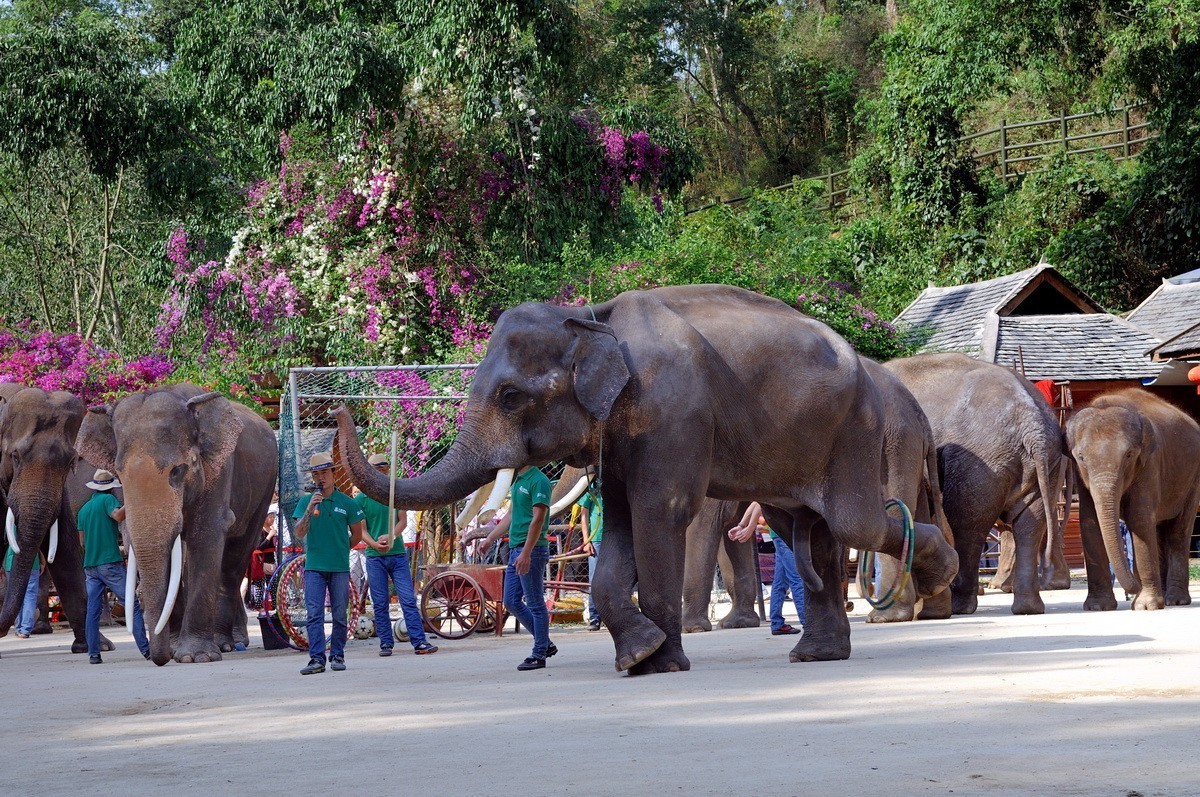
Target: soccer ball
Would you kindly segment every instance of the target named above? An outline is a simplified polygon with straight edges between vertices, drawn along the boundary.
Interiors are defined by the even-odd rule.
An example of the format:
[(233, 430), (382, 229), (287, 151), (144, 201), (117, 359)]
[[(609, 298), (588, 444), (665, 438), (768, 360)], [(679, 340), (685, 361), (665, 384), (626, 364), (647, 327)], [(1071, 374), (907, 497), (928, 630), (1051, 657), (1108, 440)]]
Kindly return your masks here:
[(375, 635), (375, 624), (373, 618), (362, 614), (358, 619), (354, 632), (354, 638), (362, 640), (368, 639)]

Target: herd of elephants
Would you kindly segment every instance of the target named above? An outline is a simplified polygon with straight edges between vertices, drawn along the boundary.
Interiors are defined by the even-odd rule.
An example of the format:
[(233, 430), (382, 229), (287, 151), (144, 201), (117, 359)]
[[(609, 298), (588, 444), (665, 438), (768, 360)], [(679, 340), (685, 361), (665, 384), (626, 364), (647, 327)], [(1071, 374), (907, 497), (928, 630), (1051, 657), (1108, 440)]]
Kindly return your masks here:
[[(1088, 585), (1085, 610), (1115, 610), (1113, 574), (1137, 610), (1189, 604), (1188, 544), (1200, 496), (1200, 427), (1184, 412), (1138, 388), (1104, 395), (1072, 415), (1064, 430), (1040, 392), (1013, 371), (954, 353), (925, 354), (881, 364), (861, 356), (832, 329), (779, 301), (730, 286), (703, 285), (632, 291), (587, 308), (526, 303), (502, 313), (472, 384), (464, 423), (448, 454), (417, 478), (391, 480), (367, 464), (349, 410), (337, 410), (338, 441), (354, 483), (370, 497), (408, 509), (433, 509), (457, 502), (512, 469), (558, 461), (598, 472), (605, 513), (604, 540), (591, 590), (614, 643), (616, 668), (633, 674), (687, 670), (681, 634), (707, 628), (712, 569), (724, 542), (733, 607), (723, 626), (756, 625), (753, 548), (724, 537), (748, 501), (760, 501), (769, 524), (791, 547), (808, 590), (804, 631), (790, 654), (791, 662), (846, 659), (852, 649), (842, 587), (846, 548), (881, 552), (883, 583), (895, 583), (906, 545), (912, 548), (911, 577), (898, 601), (867, 619), (877, 622), (943, 618), (975, 611), (980, 553), (989, 529), (999, 520), (1012, 529), (1012, 612), (1043, 613), (1040, 589), (1068, 587), (1057, 504), (1067, 479), (1077, 482)], [(113, 471), (124, 487), (125, 527), (147, 628), (154, 630), (166, 608), (170, 621), (149, 639), (154, 663), (214, 661), (249, 639), (239, 587), (277, 483), (276, 441), (268, 423), (242, 405), (187, 384), (163, 388), (88, 407), (71, 394), (0, 384), (0, 509), (6, 516), (5, 545), (17, 549), (0, 612), (0, 636), (13, 626), (37, 552), (43, 553), (75, 636), (72, 651), (86, 650), (84, 575), (75, 519), (94, 468)], [(1136, 567), (1127, 566), (1117, 518), (1129, 526)], [(884, 506), (892, 497), (905, 502), (915, 522), (908, 526)]]

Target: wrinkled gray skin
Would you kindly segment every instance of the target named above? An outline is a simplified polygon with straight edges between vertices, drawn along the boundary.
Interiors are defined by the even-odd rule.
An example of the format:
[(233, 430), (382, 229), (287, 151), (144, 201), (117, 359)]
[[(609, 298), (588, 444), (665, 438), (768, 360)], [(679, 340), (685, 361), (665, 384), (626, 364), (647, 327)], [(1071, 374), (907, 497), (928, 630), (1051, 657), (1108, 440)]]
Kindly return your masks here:
[[(91, 406), (79, 432), (77, 446), (82, 455), (117, 474), (125, 492), (126, 526), (140, 572), (139, 591), (154, 663), (161, 666), (172, 658), (181, 663), (217, 661), (238, 642), (247, 643), (246, 616), (238, 590), (268, 510), (277, 476), (276, 443), (269, 425), (250, 409), (192, 385), (184, 384), (125, 397), (112, 406)], [(172, 617), (182, 616), (175, 640), (169, 627), (154, 635), (167, 595), (172, 544), (181, 535), (183, 543), (183, 583)]]
[[(885, 496), (903, 501), (915, 521), (933, 524), (940, 529), (948, 545), (955, 544), (943, 510), (935, 442), (930, 424), (918, 401), (891, 370), (864, 357), (863, 362), (884, 398)], [(946, 619), (952, 614), (949, 590), (919, 603), (911, 578), (888, 608), (872, 609), (867, 618), (868, 623), (906, 622), (913, 619)], [(882, 598), (903, 577), (900, 560), (886, 554), (879, 554), (881, 576), (878, 597)]]
[[(1078, 412), (1067, 423), (1067, 439), (1079, 478), (1080, 524), (1088, 578), (1087, 610), (1113, 610), (1118, 605), (1110, 582), (1109, 565), (1126, 592), (1135, 596), (1131, 609), (1161, 609), (1168, 605), (1190, 605), (1188, 582), (1188, 549), (1196, 508), (1200, 501), (1200, 427), (1186, 414), (1143, 389), (1131, 389), (1103, 395)], [(1125, 519), (1133, 542), (1136, 575), (1129, 571), (1119, 533), (1118, 518)]]
[(930, 423), (938, 451), (944, 509), (958, 553), (960, 569), (952, 587), (952, 611), (956, 614), (972, 614), (977, 606), (979, 559), (988, 530), (998, 517), (1013, 526), (1015, 547), (1012, 613), (1017, 614), (1043, 614), (1045, 605), (1040, 597), (1037, 564), (1049, 518), (1056, 518), (1054, 500), (1062, 486), (1062, 434), (1047, 403), (1031, 384), (1006, 368), (952, 353), (920, 355), (891, 361), (884, 366), (899, 377), (921, 405)]
[(760, 627), (761, 622), (755, 604), (758, 597), (757, 548), (753, 540), (739, 543), (729, 539), (727, 531), (739, 522), (749, 502), (719, 501), (706, 498), (687, 530), (682, 620), (684, 633), (703, 632), (713, 630), (708, 614), (711, 598), (714, 566), (719, 566), (731, 603), (730, 611), (717, 623), (722, 628)]
[[(396, 501), (407, 508), (428, 508), (456, 501), (492, 479), (498, 469), (544, 464), (557, 458), (579, 467), (597, 461), (603, 445), (605, 535), (594, 586), (595, 600), (614, 641), (616, 669), (637, 674), (690, 669), (680, 641), (685, 531), (706, 496), (726, 500), (763, 499), (777, 509), (767, 517), (786, 540), (808, 544), (809, 625), (790, 655), (792, 661), (844, 659), (850, 654), (849, 629), (840, 588), (838, 543), (899, 554), (903, 532), (882, 510), (882, 399), (850, 346), (823, 324), (800, 315), (784, 303), (729, 286), (701, 285), (628, 292), (595, 307), (576, 308), (526, 303), (502, 314), (472, 384), (464, 425), (449, 453), (428, 472), (410, 480), (394, 480)], [(928, 595), (939, 591), (953, 579), (957, 560), (937, 528), (921, 525), (917, 537), (918, 586)], [(342, 407), (338, 414), (339, 440), (355, 483), (371, 498), (386, 500), (390, 480), (370, 467), (361, 453), (350, 412)], [(630, 599), (636, 581), (640, 603)]]
[[(1064, 535), (1068, 512), (1075, 493), (1074, 469), (1070, 467), (1069, 458), (1064, 458), (1062, 469), (1065, 475), (1065, 488), (1060, 497), (1065, 497), (1062, 510), (1057, 512), (1058, 521), (1048, 536), (1039, 560), (1040, 586), (1042, 590), (1060, 590), (1071, 589), (1070, 570), (1066, 563), (1064, 549)], [(998, 589), (1012, 593), (1012, 574), (1015, 563), (1015, 549), (1011, 529), (1004, 525), (1000, 535), (1001, 544), (997, 571), (989, 585), (992, 589)]]
[[(75, 520), (78, 507), (70, 503), (67, 487), (89, 480), (94, 472), (85, 462), (76, 467), (75, 437), (84, 413), (83, 402), (66, 391), (50, 392), (11, 383), (0, 385), (0, 524), (11, 507), (17, 521), (17, 541), (20, 549), (6, 583), (3, 606), (0, 610), (0, 636), (8, 633), (20, 609), (37, 551), (48, 554), (50, 525), (57, 519), (59, 526), (56, 560), (48, 567), (62, 601), (63, 608), (74, 634), (72, 653), (87, 651), (85, 635), (86, 601), (82, 556)], [(7, 550), (7, 540), (0, 532), (0, 546)], [(112, 649), (111, 642), (103, 638), (104, 649)]]

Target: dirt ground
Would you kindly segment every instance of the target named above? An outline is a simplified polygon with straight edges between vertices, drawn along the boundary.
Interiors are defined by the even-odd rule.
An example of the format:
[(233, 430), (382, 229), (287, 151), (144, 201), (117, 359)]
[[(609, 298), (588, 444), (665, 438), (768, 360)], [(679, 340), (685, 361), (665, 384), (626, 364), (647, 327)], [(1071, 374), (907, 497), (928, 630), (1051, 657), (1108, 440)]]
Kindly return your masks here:
[(859, 600), (852, 622), (853, 657), (845, 662), (788, 664), (787, 653), (796, 638), (770, 636), (768, 628), (720, 631), (684, 637), (693, 668), (687, 673), (630, 678), (614, 672), (610, 636), (577, 627), (552, 630), (560, 652), (543, 672), (519, 673), (514, 666), (529, 652), (529, 635), (478, 635), (442, 645), (437, 655), (415, 657), (402, 645), (393, 658), (378, 658), (376, 640), (350, 642), (346, 672), (301, 677), (304, 653), (263, 650), (252, 625), (255, 648), (215, 664), (155, 667), (141, 658), (124, 628), (110, 634), (118, 646), (99, 667), (67, 651), (68, 634), (0, 641), (6, 721), (0, 752), (0, 794), (58, 795), (85, 789), (100, 794), (371, 793), (382, 787), (413, 795), (900, 795), (1200, 795), (1200, 588), (1193, 584), (1194, 605), (1155, 612), (1083, 613), (1083, 587), (1070, 590), (1045, 593), (1046, 615), (1019, 617), (1009, 614), (1010, 596), (988, 592), (976, 614), (947, 621), (868, 626)]

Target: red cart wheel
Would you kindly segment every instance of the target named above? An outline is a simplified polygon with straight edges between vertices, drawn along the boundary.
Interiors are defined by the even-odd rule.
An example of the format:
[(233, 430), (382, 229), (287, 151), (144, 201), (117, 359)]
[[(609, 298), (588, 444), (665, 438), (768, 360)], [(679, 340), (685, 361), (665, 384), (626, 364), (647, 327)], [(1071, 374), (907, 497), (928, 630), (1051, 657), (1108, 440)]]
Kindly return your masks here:
[(432, 578), (421, 593), (421, 611), (427, 630), (441, 638), (450, 639), (460, 639), (469, 635), (481, 625), (485, 611), (485, 598), (482, 590), (476, 581), (466, 574), (452, 571), (442, 573)]
[[(288, 636), (292, 647), (299, 650), (307, 650), (308, 646), (306, 633), (307, 615), (304, 598), (304, 568), (305, 558), (303, 554), (291, 559), (282, 566), (277, 573), (277, 581), (275, 589), (275, 604), (281, 624)], [(349, 585), (349, 597), (347, 611), (347, 639), (351, 638), (360, 613), (357, 587), (351, 578)], [(331, 645), (332, 625), (331, 620), (327, 620), (326, 636), (326, 649)]]

